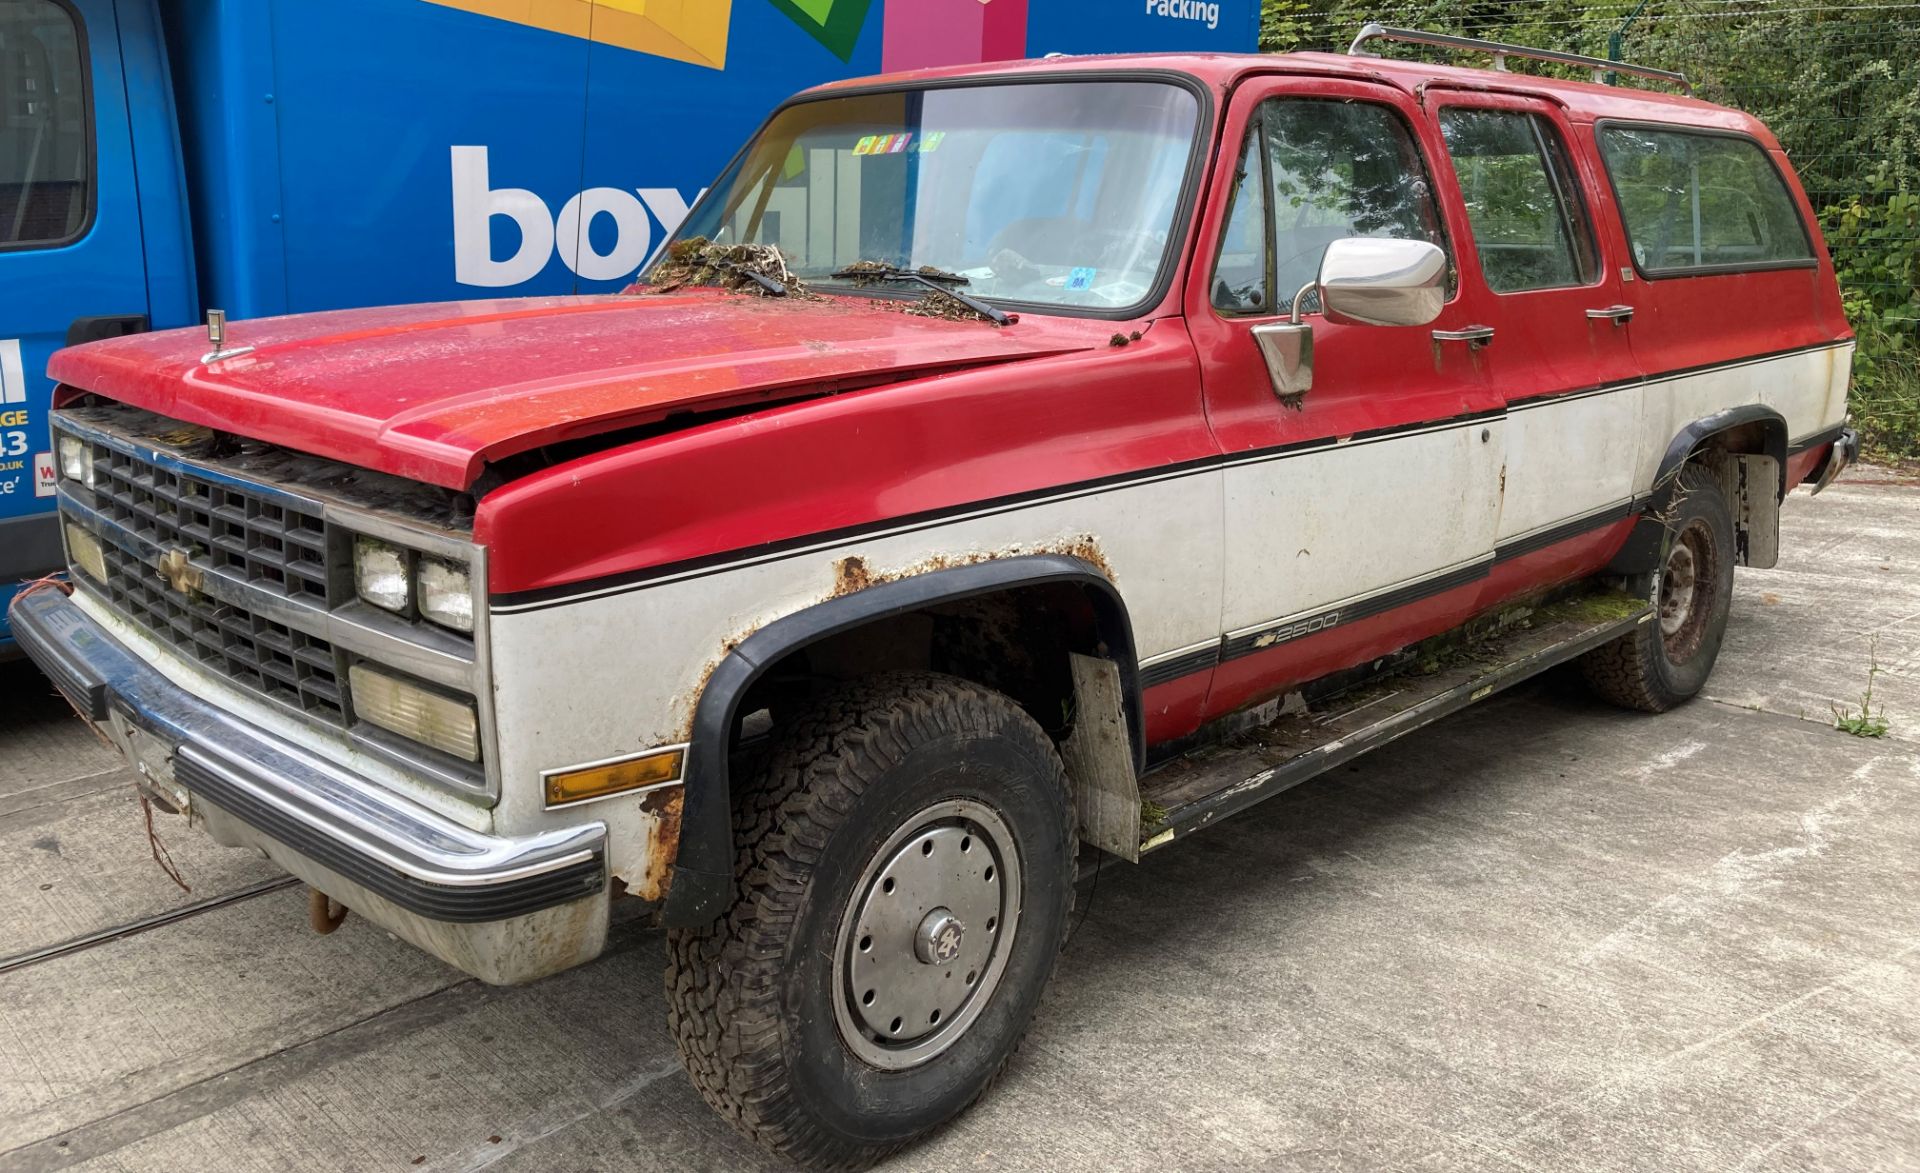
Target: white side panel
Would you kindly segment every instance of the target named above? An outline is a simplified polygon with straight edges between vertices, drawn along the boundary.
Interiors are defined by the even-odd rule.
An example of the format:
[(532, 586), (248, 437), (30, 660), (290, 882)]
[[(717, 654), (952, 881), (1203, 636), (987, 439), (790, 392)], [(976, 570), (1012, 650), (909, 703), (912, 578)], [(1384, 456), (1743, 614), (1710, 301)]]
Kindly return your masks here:
[[(612, 758), (687, 739), (700, 686), (732, 645), (768, 623), (834, 596), (839, 561), (858, 556), (874, 579), (909, 574), (952, 562), (1048, 551), (1092, 551), (1105, 562), (1133, 618), (1136, 645), (1142, 658), (1217, 638), (1220, 631), (1221, 473), (1216, 470), (1130, 485), (986, 515), (957, 518), (932, 528), (863, 537), (843, 545), (775, 556), (541, 609), (493, 611), (491, 625), (503, 791), (496, 825), (507, 830), (579, 821), (582, 812), (543, 812), (539, 784), (540, 771)], [(608, 801), (594, 805), (591, 816), (608, 820), (617, 858), (623, 822), (638, 816), (637, 804)]]
[(1504, 542), (1633, 497), (1640, 444), (1643, 388), (1636, 386), (1513, 408), (1508, 415), (1505, 481), (1497, 538)]
[(1667, 445), (1683, 426), (1730, 407), (1757, 402), (1770, 407), (1786, 418), (1789, 439), (1797, 440), (1842, 423), (1854, 345), (1848, 343), (1834, 347), (1802, 352), (1653, 381), (1646, 385), (1636, 489), (1641, 493), (1649, 490)]
[[(697, 695), (709, 672), (735, 643), (768, 623), (834, 596), (841, 560), (856, 556), (877, 580), (993, 557), (1050, 551), (1089, 552), (1106, 565), (1131, 614), (1141, 659), (1209, 646), (1222, 636), (1488, 558), (1499, 539), (1536, 531), (1647, 491), (1664, 447), (1681, 424), (1756, 398), (1784, 414), (1795, 439), (1816, 433), (1842, 420), (1849, 348), (1841, 346), (1525, 408), (1498, 417), (1221, 466), (860, 537), (842, 544), (771, 555), (543, 606), (496, 609), (490, 619), (503, 791), (494, 826), (503, 834), (594, 818), (606, 821), (616, 868), (633, 868), (657, 822), (633, 799), (610, 799), (583, 810), (544, 811), (539, 786), (540, 771), (620, 757), (687, 740)], [(1509, 465), (1505, 513), (1500, 506), (1502, 463)]]
[(1352, 597), (1486, 556), (1492, 552), (1504, 423), (1496, 418), (1227, 467), (1226, 631), (1234, 631)]

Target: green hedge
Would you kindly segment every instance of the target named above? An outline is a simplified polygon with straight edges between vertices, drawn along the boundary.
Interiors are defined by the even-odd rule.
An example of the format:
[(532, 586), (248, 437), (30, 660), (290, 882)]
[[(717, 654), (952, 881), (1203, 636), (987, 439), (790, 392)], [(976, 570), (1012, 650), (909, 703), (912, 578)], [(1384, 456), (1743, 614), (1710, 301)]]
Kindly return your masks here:
[[(1885, 458), (1920, 457), (1920, 202), (1920, 5), (1865, 0), (1823, 5), (1798, 0), (1360, 0), (1264, 0), (1262, 33), (1264, 48), (1341, 51), (1367, 20), (1608, 57), (1616, 45), (1622, 59), (1687, 72), (1699, 96), (1750, 111), (1767, 123), (1789, 153), (1820, 216), (1858, 342), (1851, 407), (1872, 454)], [(1424, 52), (1398, 45), (1387, 50), (1397, 56)]]

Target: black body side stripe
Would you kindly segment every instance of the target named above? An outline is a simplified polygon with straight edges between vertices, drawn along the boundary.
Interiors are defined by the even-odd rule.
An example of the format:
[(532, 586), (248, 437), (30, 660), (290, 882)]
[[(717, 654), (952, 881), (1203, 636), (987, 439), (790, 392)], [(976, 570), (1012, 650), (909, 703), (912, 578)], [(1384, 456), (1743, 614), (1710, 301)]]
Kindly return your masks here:
[(571, 583), (490, 596), (493, 609), (505, 612), (530, 610), (643, 587), (668, 579), (694, 578), (751, 563), (768, 561), (816, 548), (827, 549), (856, 539), (910, 533), (974, 516), (988, 516), (1042, 502), (1070, 500), (1119, 487), (1174, 479), (1214, 469), (1258, 463), (1308, 453), (1464, 427), (1503, 418), (1510, 413), (1577, 397), (1650, 384), (1716, 369), (1732, 369), (1799, 353), (1830, 349), (1849, 343), (1831, 342), (1778, 351), (1725, 363), (1703, 365), (1620, 382), (1513, 399), (1507, 407), (1329, 437), (1321, 437), (1249, 451), (1220, 454), (1078, 482), (1047, 487), (828, 530)]
[(1539, 551), (1565, 540), (1626, 519), (1638, 511), (1642, 503), (1635, 501), (1628, 501), (1511, 539), (1496, 548), (1495, 561), (1505, 561)]
[(1645, 505), (1643, 500), (1620, 503), (1511, 540), (1499, 546), (1494, 556), (1411, 582), (1373, 596), (1295, 616), (1223, 638), (1218, 648), (1204, 648), (1141, 668), (1141, 687), (1148, 688), (1214, 668), (1217, 664), (1261, 652), (1278, 645), (1379, 615), (1484, 579), (1498, 563), (1521, 557), (1629, 518)]
[(1504, 417), (1503, 408), (1372, 430), (1339, 437), (1321, 437), (1248, 452), (1221, 454), (1062, 485), (1058, 485), (813, 533), (751, 547), (729, 550), (587, 581), (490, 596), (490, 603), (496, 610), (520, 611), (643, 586), (665, 579), (695, 577), (744, 564), (769, 560), (814, 548), (830, 548), (861, 537), (900, 535), (974, 516), (986, 516), (1038, 503), (1069, 500), (1121, 487), (1173, 479), (1228, 466), (1256, 463), (1317, 451), (1351, 447), (1416, 434), (1462, 428)]
[(1200, 672), (1209, 671), (1219, 662), (1221, 648), (1217, 643), (1142, 667), (1139, 676), (1141, 688), (1148, 688)]
[(1414, 581), (1381, 593), (1223, 638), (1221, 659), (1229, 660), (1263, 651), (1268, 648), (1386, 612), (1457, 588), (1487, 577), (1493, 564), (1491, 558), (1461, 566), (1431, 577)]
[(1851, 341), (1830, 341), (1778, 350), (1727, 362), (1711, 363), (1673, 369), (1656, 374), (1513, 398), (1508, 401), (1508, 410), (1516, 411), (1637, 386), (1649, 386), (1715, 370), (1732, 370), (1798, 354), (1822, 351), (1849, 345)]

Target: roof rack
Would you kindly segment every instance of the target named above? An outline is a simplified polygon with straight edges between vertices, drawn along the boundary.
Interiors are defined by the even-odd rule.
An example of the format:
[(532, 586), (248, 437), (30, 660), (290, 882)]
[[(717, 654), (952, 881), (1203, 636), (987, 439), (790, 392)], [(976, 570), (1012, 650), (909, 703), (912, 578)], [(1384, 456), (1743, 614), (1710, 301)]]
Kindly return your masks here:
[(1347, 50), (1349, 56), (1376, 57), (1380, 55), (1362, 48), (1368, 41), (1379, 40), (1488, 53), (1493, 56), (1493, 69), (1506, 71), (1506, 60), (1509, 56), (1551, 62), (1591, 69), (1595, 83), (1606, 84), (1606, 75), (1610, 73), (1627, 74), (1671, 83), (1690, 94), (1692, 84), (1680, 73), (1587, 56), (1480, 39), (1391, 27), (1371, 22), (1362, 28)]

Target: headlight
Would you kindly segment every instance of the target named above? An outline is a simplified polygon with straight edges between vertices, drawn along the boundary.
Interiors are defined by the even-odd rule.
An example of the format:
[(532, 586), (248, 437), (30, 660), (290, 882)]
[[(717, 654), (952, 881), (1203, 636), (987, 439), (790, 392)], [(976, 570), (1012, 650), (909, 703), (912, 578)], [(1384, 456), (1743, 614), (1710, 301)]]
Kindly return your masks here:
[(473, 704), (440, 694), (357, 663), (349, 668), (349, 690), (355, 714), (370, 723), (466, 761), (479, 761), (480, 753), (477, 718)]
[(79, 481), (91, 489), (95, 482), (92, 447), (78, 437), (62, 435), (58, 440), (59, 461), (62, 476), (67, 479)]
[(361, 599), (376, 607), (395, 612), (406, 612), (410, 601), (412, 581), (411, 554), (400, 547), (366, 536), (356, 536), (354, 546), (354, 577), (356, 592)]
[(104, 584), (108, 578), (102, 545), (95, 535), (69, 521), (65, 526), (69, 552), (75, 564), (96, 580)]
[(419, 612), (429, 620), (460, 632), (472, 633), (474, 619), (470, 572), (465, 565), (431, 557), (423, 557), (418, 564), (416, 578)]

